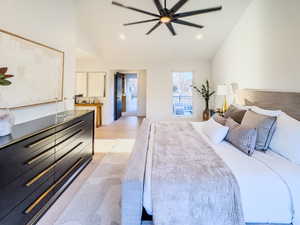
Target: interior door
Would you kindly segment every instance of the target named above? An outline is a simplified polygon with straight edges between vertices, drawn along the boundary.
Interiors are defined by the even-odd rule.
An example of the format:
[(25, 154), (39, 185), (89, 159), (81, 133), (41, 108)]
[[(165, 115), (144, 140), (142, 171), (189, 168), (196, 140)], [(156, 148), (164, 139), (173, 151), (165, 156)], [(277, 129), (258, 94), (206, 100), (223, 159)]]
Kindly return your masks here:
[(122, 98), (123, 80), (124, 74), (118, 73), (116, 73), (115, 76), (115, 88), (114, 93), (115, 97), (114, 102), (115, 107), (114, 114), (114, 119), (117, 120), (122, 116)]

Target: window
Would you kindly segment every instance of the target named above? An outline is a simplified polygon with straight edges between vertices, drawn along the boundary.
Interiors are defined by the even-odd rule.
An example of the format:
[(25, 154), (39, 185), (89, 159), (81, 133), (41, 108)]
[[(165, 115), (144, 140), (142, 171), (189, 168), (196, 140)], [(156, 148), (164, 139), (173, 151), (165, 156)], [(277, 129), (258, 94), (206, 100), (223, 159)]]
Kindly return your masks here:
[(173, 80), (173, 115), (180, 116), (191, 116), (193, 112), (192, 99), (192, 87), (191, 87), (193, 79), (193, 73), (191, 72), (173, 72), (172, 76)]

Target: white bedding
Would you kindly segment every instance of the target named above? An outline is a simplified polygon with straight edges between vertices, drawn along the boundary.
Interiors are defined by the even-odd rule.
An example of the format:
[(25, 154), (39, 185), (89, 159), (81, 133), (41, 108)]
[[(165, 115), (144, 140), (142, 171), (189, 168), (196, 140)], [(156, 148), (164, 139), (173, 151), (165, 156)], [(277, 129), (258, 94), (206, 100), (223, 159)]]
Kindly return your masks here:
[[(202, 123), (191, 123), (198, 133), (208, 141), (216, 152), (230, 168), (235, 176), (240, 187), (243, 209), (246, 223), (282, 223), (289, 224), (294, 220), (294, 225), (300, 225), (296, 212), (295, 216), (293, 211), (300, 212), (300, 167), (290, 162), (276, 154), (269, 151), (265, 153), (255, 151), (253, 158), (246, 155), (224, 140), (221, 144), (214, 144), (202, 133), (201, 129)], [(143, 200), (143, 205), (148, 214), (152, 215), (151, 186), (152, 146), (151, 134), (150, 138), (145, 177)]]

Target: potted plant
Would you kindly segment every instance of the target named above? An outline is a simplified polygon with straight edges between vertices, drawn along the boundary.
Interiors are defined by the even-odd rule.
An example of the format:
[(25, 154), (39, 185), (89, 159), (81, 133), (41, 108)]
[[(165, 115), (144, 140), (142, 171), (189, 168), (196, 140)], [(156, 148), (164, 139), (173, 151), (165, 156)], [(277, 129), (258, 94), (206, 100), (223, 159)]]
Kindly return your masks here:
[[(8, 108), (1, 108), (4, 104), (4, 99), (1, 98), (1, 91), (0, 94), (0, 104), (1, 102), (0, 109), (0, 136), (5, 136), (11, 133), (11, 129), (13, 124), (13, 117), (10, 112)], [(6, 74), (8, 70), (7, 66), (2, 68), (0, 68), (0, 86), (8, 86), (12, 84), (11, 81), (8, 80), (13, 77), (13, 75), (7, 74)]]
[(203, 112), (203, 120), (205, 121), (209, 119), (210, 118), (209, 101), (212, 95), (213, 96), (215, 93), (215, 91), (211, 91), (210, 88), (209, 82), (207, 79), (204, 85), (203, 83), (200, 88), (196, 86), (192, 86), (194, 90), (195, 90), (204, 98), (205, 102), (205, 110)]

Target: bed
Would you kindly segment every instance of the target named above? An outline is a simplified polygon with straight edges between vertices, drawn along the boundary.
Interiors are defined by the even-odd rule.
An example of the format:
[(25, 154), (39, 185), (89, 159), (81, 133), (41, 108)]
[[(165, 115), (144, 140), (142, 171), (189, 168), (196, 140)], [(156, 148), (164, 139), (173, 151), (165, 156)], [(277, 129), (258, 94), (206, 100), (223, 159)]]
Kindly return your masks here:
[[(181, 123), (144, 121), (140, 130), (134, 150), (130, 158), (127, 169), (122, 181), (122, 225), (139, 225), (153, 219), (152, 224), (157, 225), (170, 225), (183, 224), (187, 225), (198, 224), (245, 224), (249, 225), (256, 224), (290, 224), (299, 225), (300, 207), (300, 166), (272, 151), (261, 152), (256, 150), (251, 157), (237, 150), (232, 144), (224, 141), (215, 145), (203, 132), (203, 122), (190, 123), (186, 122)], [(274, 97), (274, 92), (267, 92), (244, 90), (239, 95), (240, 99), (270, 110), (277, 107), (271, 104), (270, 96)], [(178, 151), (167, 156), (181, 165), (177, 167), (167, 164), (162, 170), (151, 168), (157, 164), (153, 160), (159, 163), (158, 154), (152, 151), (159, 147), (158, 142), (162, 142), (160, 152), (164, 150), (162, 146), (169, 146), (176, 142)], [(211, 173), (210, 167), (200, 167), (196, 166), (205, 163), (201, 157), (192, 153), (193, 149), (184, 143), (189, 142), (192, 146), (197, 145), (206, 146), (205, 148), (213, 150), (213, 154), (205, 152), (205, 157), (212, 158), (210, 165), (215, 163), (215, 167), (225, 167), (221, 169)], [(221, 196), (216, 200), (221, 206), (213, 211), (217, 218), (214, 222), (211, 212), (206, 213), (203, 220), (197, 220), (198, 212), (207, 209), (200, 203), (206, 201), (203, 197), (207, 196), (211, 197), (222, 192)], [(204, 181), (206, 187), (217, 190), (211, 196), (192, 194), (190, 192), (208, 191), (200, 187)], [(290, 103), (284, 109), (299, 120), (297, 112)], [(199, 182), (202, 177), (215, 172), (214, 177), (219, 176), (217, 180), (209, 178)], [(298, 101), (298, 94), (289, 93), (290, 97)], [(155, 132), (161, 132), (161, 139), (155, 138)], [(187, 210), (186, 199), (189, 205), (192, 200), (192, 209)], [(241, 213), (238, 218), (231, 216), (236, 213)], [(193, 142), (194, 139), (200, 139), (202, 143)], [(275, 97), (284, 94), (276, 91)], [(263, 103), (267, 97), (268, 107)], [(164, 163), (160, 162), (157, 168), (162, 167)], [(189, 176), (181, 175), (190, 171)], [(170, 171), (178, 171), (174, 176)], [(194, 167), (192, 171), (185, 167)], [(206, 174), (197, 174), (204, 170)], [(228, 178), (222, 181), (221, 176)], [(227, 212), (227, 207), (233, 209)], [(176, 137), (176, 133), (183, 134)], [(177, 133), (176, 128), (181, 131)], [(177, 147), (172, 145), (172, 149)], [(194, 170), (198, 173), (193, 174)]]

